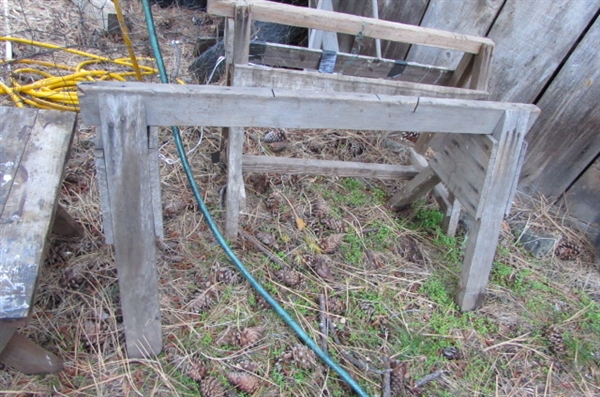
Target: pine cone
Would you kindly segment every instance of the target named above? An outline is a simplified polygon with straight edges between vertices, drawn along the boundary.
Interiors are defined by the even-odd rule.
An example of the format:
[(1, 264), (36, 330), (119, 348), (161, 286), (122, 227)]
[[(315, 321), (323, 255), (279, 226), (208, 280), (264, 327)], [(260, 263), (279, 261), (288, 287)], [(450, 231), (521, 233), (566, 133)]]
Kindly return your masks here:
[(278, 153), (282, 152), (287, 149), (287, 145), (288, 146), (286, 142), (274, 142), (269, 144), (269, 147), (273, 153)]
[(334, 314), (338, 315), (342, 315), (345, 311), (346, 310), (346, 306), (345, 301), (337, 297), (334, 297), (327, 300), (327, 308), (328, 312)]
[(359, 303), (359, 309), (365, 313), (367, 318), (369, 318), (374, 314), (375, 310), (375, 308), (372, 303), (364, 301)]
[(292, 355), (294, 363), (300, 367), (304, 369), (314, 369), (316, 366), (316, 357), (314, 352), (305, 346), (300, 344), (297, 344), (292, 347)]
[(333, 231), (337, 233), (345, 233), (346, 231), (346, 225), (342, 220), (334, 218), (328, 217), (323, 219), (322, 218), (321, 222), (326, 228)]
[(403, 396), (405, 389), (405, 381), (407, 370), (406, 365), (401, 362), (395, 362), (392, 367), (392, 371), (390, 375), (390, 391), (392, 396)]
[(402, 139), (415, 143), (417, 142), (419, 137), (420, 137), (420, 133), (418, 132), (402, 132), (401, 135)]
[(311, 267), (319, 276), (328, 281), (333, 281), (333, 276), (329, 264), (329, 258), (323, 255), (311, 256), (307, 255), (307, 265)]
[(302, 282), (302, 278), (301, 274), (293, 270), (289, 269), (283, 269), (276, 272), (277, 278), (281, 280), (286, 286), (291, 287), (296, 287)]
[(239, 283), (239, 275), (235, 270), (230, 267), (222, 265), (220, 262), (215, 262), (211, 268), (211, 280), (213, 284), (219, 283), (223, 283), (227, 285), (234, 285)]
[(343, 241), (345, 234), (339, 233), (341, 234), (333, 234), (321, 240), (321, 249), (324, 254), (330, 254), (336, 251)]
[(553, 353), (558, 354), (565, 352), (566, 346), (562, 334), (555, 325), (551, 325), (551, 326), (547, 328), (544, 334), (548, 340), (550, 349)]
[(261, 339), (263, 335), (262, 335), (265, 330), (265, 328), (261, 326), (256, 327), (251, 327), (247, 328), (242, 331), (237, 335), (238, 343), (241, 347), (245, 347), (253, 345)]
[(285, 130), (283, 129), (274, 129), (269, 131), (263, 136), (262, 141), (267, 143), (282, 142), (286, 140), (287, 138), (287, 134)]
[(273, 215), (274, 215), (279, 212), (279, 209), (281, 205), (282, 201), (282, 200), (281, 196), (277, 193), (272, 193), (274, 194), (271, 194), (266, 198), (265, 203), (266, 208), (270, 210)]
[(242, 392), (249, 393), (251, 394), (257, 391), (261, 387), (262, 383), (260, 379), (248, 373), (242, 372), (231, 372), (226, 375), (230, 383)]
[(207, 374), (207, 370), (205, 366), (202, 362), (197, 360), (193, 360), (190, 364), (186, 372), (187, 375), (195, 381), (197, 382), (201, 382), (201, 381)]
[(558, 259), (565, 261), (571, 261), (575, 259), (580, 255), (581, 251), (580, 247), (574, 243), (567, 241), (559, 243), (555, 250), (555, 254)]
[(326, 202), (323, 198), (319, 196), (312, 203), (312, 212), (311, 210), (312, 216), (313, 216), (317, 218), (323, 218), (327, 216), (329, 211), (329, 210), (328, 206)]
[(213, 288), (210, 288), (206, 290), (199, 290), (195, 295), (193, 299), (189, 302), (188, 306), (194, 311), (199, 312), (210, 310), (217, 302), (218, 298), (217, 294)]
[(200, 390), (201, 388), (201, 393), (202, 397), (226, 397), (226, 391), (217, 378), (212, 377), (208, 377), (202, 380)]
[(78, 289), (87, 281), (80, 266), (71, 266), (64, 271), (62, 276), (59, 282), (60, 285), (64, 288), (68, 287), (72, 289)]
[(356, 157), (362, 154), (365, 150), (364, 146), (359, 142), (355, 140), (350, 140), (346, 146), (351, 156)]
[(277, 243), (277, 241), (274, 235), (269, 233), (261, 232), (257, 232), (255, 236), (260, 242), (266, 246), (271, 248), (278, 249), (279, 247)]

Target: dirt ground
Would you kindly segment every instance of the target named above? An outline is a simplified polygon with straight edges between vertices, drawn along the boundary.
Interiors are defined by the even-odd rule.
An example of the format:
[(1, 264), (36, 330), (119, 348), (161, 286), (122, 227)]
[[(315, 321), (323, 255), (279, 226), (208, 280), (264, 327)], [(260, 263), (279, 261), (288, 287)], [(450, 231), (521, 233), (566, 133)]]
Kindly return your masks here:
[[(441, 215), (430, 198), (401, 213), (392, 213), (384, 203), (400, 185), (380, 180), (271, 174), (246, 174), (248, 201), (241, 227), (250, 238), (231, 242), (234, 250), (255, 277), (317, 342), (372, 395), (407, 396), (600, 396), (600, 267), (588, 241), (567, 226), (568, 216), (557, 212), (545, 200), (516, 201), (502, 233), (484, 305), (473, 313), (460, 313), (452, 301), (463, 256), (464, 226), (455, 239), (441, 233)], [(85, 237), (75, 241), (51, 241), (30, 324), (19, 331), (66, 361), (62, 373), (28, 377), (0, 364), (0, 395), (15, 396), (342, 396), (352, 393), (336, 374), (316, 358), (241, 277), (212, 237), (187, 185), (169, 130), (160, 131), (160, 161), (165, 239), (157, 243), (164, 349), (159, 356), (141, 360), (128, 359), (125, 350), (117, 280), (112, 248), (105, 244), (94, 164), (95, 128), (78, 123), (60, 200), (85, 228)], [(379, 131), (289, 130), (247, 129), (245, 153), (399, 164), (407, 162), (407, 148), (412, 144), (401, 132)], [(129, 57), (121, 35), (104, 33), (69, 0), (6, 0), (0, 32), (112, 58)], [(170, 78), (193, 83), (186, 66), (191, 62), (197, 37), (216, 34), (218, 20), (196, 10), (152, 7)], [(211, 154), (219, 149), (220, 131), (208, 125), (182, 129), (183, 139), (205, 202), (220, 226), (224, 220), (222, 189), (227, 180), (223, 167), (211, 162)], [(139, 1), (122, 1), (137, 56), (152, 57)], [(14, 43), (12, 58), (42, 60), (76, 67), (84, 59), (71, 53)], [(552, 250), (544, 257), (534, 257), (524, 248), (522, 225), (557, 240)], [(7, 85), (18, 64), (0, 63), (0, 80)], [(105, 62), (94, 68), (121, 71), (120, 67)], [(54, 76), (66, 72), (52, 66), (43, 69)], [(14, 106), (7, 94), (1, 96), (1, 106)], [(0, 54), (7, 59), (5, 41), (1, 42)], [(157, 76), (145, 76), (145, 81), (158, 82)], [(33, 74), (19, 78), (40, 78)]]

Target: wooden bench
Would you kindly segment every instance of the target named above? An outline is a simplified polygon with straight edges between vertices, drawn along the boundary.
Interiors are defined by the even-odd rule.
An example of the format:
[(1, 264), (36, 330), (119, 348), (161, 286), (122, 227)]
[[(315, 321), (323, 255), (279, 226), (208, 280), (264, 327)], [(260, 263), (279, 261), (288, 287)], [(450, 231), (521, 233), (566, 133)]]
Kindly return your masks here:
[(55, 232), (65, 237), (73, 237), (81, 232), (74, 221), (58, 203), (61, 181), (74, 129), (76, 117), (74, 113), (43, 110), (0, 107), (0, 361), (26, 374), (56, 372), (62, 368), (62, 360), (16, 332), (17, 328), (26, 325), (31, 315), (39, 272), (44, 260), (46, 245), (52, 225)]

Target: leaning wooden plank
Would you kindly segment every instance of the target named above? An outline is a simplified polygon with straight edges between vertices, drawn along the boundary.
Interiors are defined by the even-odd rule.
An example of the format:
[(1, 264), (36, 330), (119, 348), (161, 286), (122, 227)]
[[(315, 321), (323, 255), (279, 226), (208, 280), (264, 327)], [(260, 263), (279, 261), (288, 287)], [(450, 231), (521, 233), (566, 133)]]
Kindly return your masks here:
[(483, 202), (483, 210), (480, 218), (475, 220), (474, 224), (469, 232), (462, 271), (459, 283), (459, 289), (456, 300), (462, 311), (472, 310), (480, 306), (483, 300), (497, 245), (507, 203), (511, 200), (511, 187), (518, 168), (518, 163), (524, 137), (527, 131), (528, 118), (529, 116), (526, 112), (509, 110), (493, 135), (498, 142), (498, 148), (496, 159), (488, 171), (492, 177), (485, 196), (481, 198)]
[(538, 108), (530, 105), (437, 98), (414, 97), (345, 93), (323, 93), (308, 91), (280, 90), (259, 88), (154, 84), (144, 83), (96, 82), (79, 84), (79, 95), (84, 121), (89, 124), (100, 124), (100, 113), (98, 107), (98, 96), (103, 93), (136, 95), (141, 97), (146, 109), (146, 124), (151, 125), (199, 125), (245, 127), (292, 128), (332, 128), (356, 130), (375, 130), (491, 134), (506, 109), (522, 109), (534, 113)]
[(259, 156), (243, 155), (242, 160), (243, 172), (251, 172), (297, 174), (305, 174), (322, 175), (346, 177), (359, 177), (385, 179), (410, 179), (417, 175), (419, 171), (416, 167), (409, 166), (338, 161), (290, 158), (267, 156)]
[(434, 188), (440, 182), (440, 178), (436, 174), (431, 167), (427, 167), (422, 171), (413, 179), (408, 182), (405, 186), (388, 201), (388, 204), (393, 210), (398, 211), (413, 203)]
[(242, 171), (242, 157), (244, 138), (244, 128), (237, 127), (229, 128), (227, 144), (227, 174), (228, 178), (227, 182), (226, 203), (226, 218), (225, 233), (227, 238), (231, 241), (235, 241), (237, 237), (239, 221), (239, 215), (245, 204), (245, 192)]
[[(482, 44), (493, 44), (489, 39), (403, 24), (323, 10), (300, 7), (263, 1), (249, 1), (252, 7), (253, 18), (258, 21), (271, 22), (320, 30), (336, 32), (402, 42), (444, 48), (473, 53), (478, 53)], [(234, 10), (237, 0), (211, 0), (208, 4), (208, 13), (233, 19)]]
[[(430, 0), (427, 9), (420, 22), (420, 26), (459, 33), (485, 37), (497, 15), (506, 0), (463, 0), (459, 1), (437, 0)], [(461, 53), (456, 51), (419, 46), (412, 46), (409, 51), (406, 60), (455, 69), (462, 55)]]
[(489, 164), (494, 162), (497, 149), (497, 141), (492, 137), (484, 135), (449, 135), (444, 138), (436, 153), (429, 163), (438, 175), (444, 184), (462, 204), (465, 209), (476, 219), (480, 217), (483, 210), (481, 197), (485, 195), (488, 187), (491, 182), (488, 170)]
[[(110, 204), (107, 175), (106, 170), (106, 163), (103, 149), (99, 149), (97, 144), (94, 154), (96, 174), (97, 179), (101, 213), (103, 233), (106, 244), (114, 244), (114, 239), (112, 217)], [(101, 134), (98, 134), (98, 138), (101, 138)], [(103, 140), (99, 139), (100, 143)]]
[(279, 69), (242, 65), (235, 65), (233, 72), (234, 79), (236, 86), (249, 87), (267, 87), (280, 89), (307, 90), (323, 92), (344, 92), (365, 93), (389, 95), (404, 95), (427, 96), (442, 98), (471, 99), (483, 99), (487, 98), (487, 92), (466, 89), (405, 82), (338, 75), (332, 75), (313, 72)]
[(600, 135), (598, 131), (600, 124), (600, 113), (597, 108), (600, 101), (600, 72), (598, 50), (600, 39), (600, 19), (597, 19), (537, 104), (543, 109), (543, 113), (528, 135), (529, 152), (525, 160), (520, 188), (530, 193), (537, 192), (553, 198), (559, 197), (600, 153)]
[(144, 108), (140, 96), (102, 95), (99, 99), (100, 110), (103, 114), (101, 127), (112, 217), (115, 252), (128, 355), (133, 358), (143, 357), (160, 353), (162, 346), (161, 321), (154, 235), (155, 237), (151, 191), (150, 173), (148, 169), (148, 133), (145, 121)]
[[(542, 91), (577, 41), (581, 33), (593, 19), (600, 7), (600, 0), (575, 1), (561, 0), (559, 1), (506, 1), (488, 36), (496, 43), (494, 65), (492, 69), (489, 88), (490, 99), (515, 102), (533, 103)], [(598, 64), (597, 57), (593, 64)], [(597, 47), (597, 42), (591, 46)]]
[(63, 360), (59, 357), (47, 351), (25, 337), (15, 332), (3, 351), (0, 351), (0, 362), (8, 365), (18, 371), (28, 375), (35, 374), (45, 374), (59, 372), (63, 366)]
[(27, 316), (32, 305), (32, 300), (39, 269), (43, 261), (44, 247), (48, 235), (57, 197), (60, 190), (60, 183), (75, 125), (75, 114), (66, 112), (48, 111), (40, 110), (31, 131), (31, 136), (27, 143), (14, 183), (0, 219), (0, 240), (2, 244), (2, 255), (0, 255), (0, 318), (23, 318)]
[(0, 107), (0, 120), (2, 120), (2, 130), (11, 133), (1, 134), (0, 139), (0, 216), (2, 216), (3, 208), (13, 184), (14, 179), (20, 163), (24, 148), (29, 138), (31, 129), (35, 121), (37, 113), (36, 109), (20, 109), (16, 112), (14, 108), (4, 107)]
[[(418, 63), (375, 58), (367, 56), (344, 53), (338, 53), (334, 73), (360, 77), (377, 78), (385, 78), (389, 80), (412, 82), (426, 84), (447, 85), (453, 73), (452, 70)], [(321, 50), (312, 49), (287, 45), (259, 42), (252, 42), (250, 46), (250, 63), (276, 67), (284, 67), (298, 69), (318, 70), (323, 54)]]

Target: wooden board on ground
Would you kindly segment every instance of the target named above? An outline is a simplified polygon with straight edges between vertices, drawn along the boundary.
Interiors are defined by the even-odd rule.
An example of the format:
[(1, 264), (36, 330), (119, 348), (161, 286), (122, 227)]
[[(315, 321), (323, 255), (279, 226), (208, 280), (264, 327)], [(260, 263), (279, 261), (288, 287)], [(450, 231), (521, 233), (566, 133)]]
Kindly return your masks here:
[[(75, 123), (75, 113), (38, 110), (33, 112), (26, 110), (23, 117), (33, 117), (35, 121), (31, 129), (31, 135), (28, 140), (16, 140), (17, 144), (26, 144), (19, 149), (23, 151), (19, 164), (15, 164), (16, 171), (11, 189), (4, 204), (0, 221), (0, 239), (3, 251), (0, 257), (0, 318), (9, 319), (27, 318), (33, 303), (33, 296), (40, 265), (43, 259), (44, 247), (50, 228), (60, 188), (63, 170), (66, 161)], [(8, 136), (8, 131), (0, 131), (1, 136)], [(25, 119), (23, 125), (31, 125), (31, 122)], [(3, 158), (0, 163), (6, 162)]]
[(521, 189), (530, 193), (537, 192), (557, 199), (594, 160), (600, 151), (600, 134), (598, 130), (600, 123), (600, 112), (597, 107), (600, 102), (600, 59), (597, 46), (600, 41), (600, 18), (598, 18), (557, 75), (538, 103), (543, 112), (528, 136), (530, 154), (526, 158), (520, 183)]

